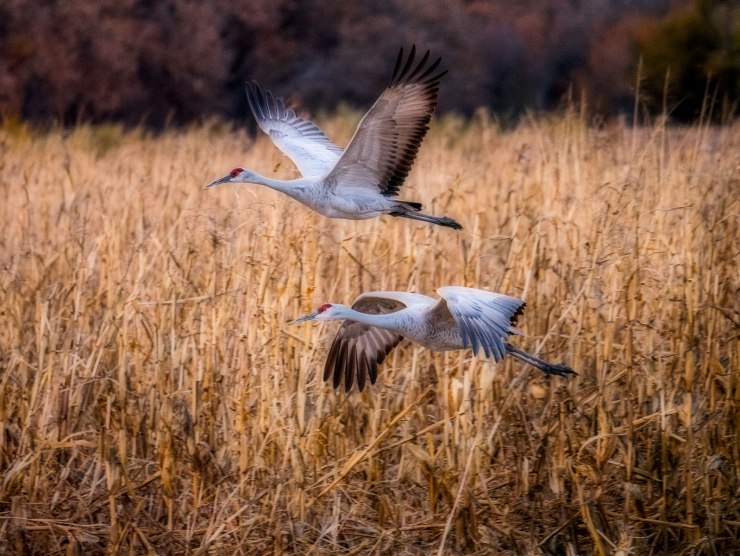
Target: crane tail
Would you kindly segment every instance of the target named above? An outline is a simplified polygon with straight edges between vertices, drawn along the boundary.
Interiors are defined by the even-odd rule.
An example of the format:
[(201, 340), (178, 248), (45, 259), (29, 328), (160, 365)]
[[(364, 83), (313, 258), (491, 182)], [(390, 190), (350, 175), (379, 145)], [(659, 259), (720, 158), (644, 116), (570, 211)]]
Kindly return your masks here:
[(464, 229), (458, 222), (451, 218), (447, 217), (437, 217), (419, 212), (422, 205), (419, 203), (403, 201), (401, 206), (406, 206), (410, 211), (396, 211), (389, 213), (391, 216), (398, 217), (402, 217), (430, 223), (438, 225), (452, 228), (458, 231)]
[(565, 365), (550, 363), (526, 352), (516, 347), (509, 343), (506, 343), (506, 351), (513, 356), (533, 366), (547, 374), (561, 376), (576, 375), (578, 374), (569, 367)]

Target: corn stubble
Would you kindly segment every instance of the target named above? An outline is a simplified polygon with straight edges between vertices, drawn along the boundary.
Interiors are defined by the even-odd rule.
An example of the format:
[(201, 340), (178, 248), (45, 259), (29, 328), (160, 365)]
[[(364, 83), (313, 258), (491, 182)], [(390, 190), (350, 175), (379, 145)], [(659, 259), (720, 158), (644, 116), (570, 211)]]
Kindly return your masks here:
[[(571, 113), (525, 123), (506, 133), (483, 117), (468, 124), (449, 118), (434, 123), (405, 189), (434, 213), (454, 215), (466, 228), (462, 233), (388, 218), (359, 222), (328, 220), (267, 189), (248, 186), (203, 190), (203, 184), (239, 162), (288, 178), (294, 170), (266, 139), (251, 140), (216, 124), (154, 136), (112, 128), (87, 128), (38, 135), (10, 126), (0, 132), (0, 268), (0, 551), (17, 553), (338, 554), (531, 554), (726, 553), (740, 541), (738, 487), (740, 398), (739, 127), (668, 129), (659, 125), (635, 130), (616, 124), (598, 130)], [(349, 302), (361, 291), (395, 289), (428, 292), (445, 283), (481, 287), (527, 298), (520, 345), (580, 372), (572, 380), (549, 379), (515, 361), (495, 366), (466, 352), (436, 354), (403, 342), (383, 365), (376, 387), (348, 396), (321, 382), (322, 364), (337, 324), (287, 327), (286, 322), (326, 301)], [(354, 121), (339, 117), (321, 123), (340, 142), (349, 138)]]

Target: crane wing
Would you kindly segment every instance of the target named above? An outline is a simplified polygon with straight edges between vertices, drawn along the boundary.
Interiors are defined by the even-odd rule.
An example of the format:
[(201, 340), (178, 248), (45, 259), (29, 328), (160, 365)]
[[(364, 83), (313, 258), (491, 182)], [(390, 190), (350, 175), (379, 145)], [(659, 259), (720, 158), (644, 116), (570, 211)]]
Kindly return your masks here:
[(343, 149), (331, 142), (321, 129), (312, 122), (297, 116), (293, 110), (286, 107), (282, 99), (274, 97), (269, 91), (263, 91), (256, 81), (246, 83), (246, 96), (252, 112), (259, 126), (273, 141), (276, 146), (293, 161), (304, 177), (324, 176), (330, 172), (342, 155)]
[(506, 344), (509, 334), (521, 334), (515, 327), (517, 317), (523, 312), (525, 305), (523, 300), (505, 295), (471, 288), (452, 286), (438, 288), (437, 292), (442, 298), (433, 310), (439, 320), (447, 318), (451, 315), (459, 326), (465, 347), (471, 347), (476, 354), (481, 347), (487, 357), (493, 356), (495, 362), (503, 359), (506, 353)]
[[(332, 378), (334, 388), (338, 388), (344, 376), (345, 390), (349, 392), (356, 376), (359, 391), (363, 390), (368, 376), (373, 385), (377, 379), (378, 366), (403, 337), (399, 334), (380, 328), (349, 320), (345, 320), (339, 329), (328, 354), (324, 371), (324, 381)], [(381, 296), (383, 292), (374, 292), (360, 295), (352, 305), (352, 309), (372, 314), (382, 314), (395, 312), (406, 308), (406, 304), (399, 300)]]
[(421, 143), (428, 129), (430, 120), (437, 103), (439, 81), (446, 71), (435, 72), (440, 62), (440, 58), (429, 64), (429, 50), (416, 65), (414, 46), (405, 60), (402, 48), (399, 53), (391, 82), (369, 111), (365, 114), (346, 149), (327, 179), (336, 188), (369, 188), (388, 196), (395, 196), (410, 171)]

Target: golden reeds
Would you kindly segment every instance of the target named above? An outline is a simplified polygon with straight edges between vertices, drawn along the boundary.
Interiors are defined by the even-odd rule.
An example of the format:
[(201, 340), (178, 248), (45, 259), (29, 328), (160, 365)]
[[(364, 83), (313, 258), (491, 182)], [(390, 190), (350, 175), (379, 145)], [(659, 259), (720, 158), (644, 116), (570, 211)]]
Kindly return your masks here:
[[(452, 215), (467, 228), (461, 232), (388, 218), (362, 222), (328, 220), (265, 188), (224, 186), (204, 191), (203, 184), (239, 164), (289, 177), (293, 166), (262, 136), (256, 142), (215, 124), (156, 136), (109, 127), (35, 134), (22, 127), (0, 129), (0, 501), (0, 551), (22, 553), (193, 553), (409, 554), (530, 553), (535, 554), (726, 553), (740, 541), (738, 490), (740, 399), (740, 128), (590, 127), (576, 114), (564, 114), (503, 131), (483, 117), (466, 123), (450, 117), (433, 124), (402, 197), (423, 202), (430, 213)], [(405, 343), (390, 355), (374, 388), (347, 396), (319, 380), (335, 324), (286, 327), (286, 322), (328, 300), (349, 303), (360, 291), (394, 289), (429, 292), (445, 284), (469, 285), (526, 297), (521, 345), (578, 370), (576, 379), (549, 379), (517, 362), (493, 365), (466, 352), (433, 353)], [(345, 142), (355, 122), (337, 118), (323, 122), (330, 136)]]

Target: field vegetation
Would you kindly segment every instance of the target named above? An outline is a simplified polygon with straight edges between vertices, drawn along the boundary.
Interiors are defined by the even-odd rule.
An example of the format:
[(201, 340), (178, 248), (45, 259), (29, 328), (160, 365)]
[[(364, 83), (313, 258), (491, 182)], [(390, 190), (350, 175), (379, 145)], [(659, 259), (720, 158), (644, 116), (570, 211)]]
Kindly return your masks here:
[[(574, 110), (503, 130), (483, 114), (468, 122), (448, 116), (433, 123), (402, 196), (423, 202), (430, 212), (459, 219), (463, 232), (388, 217), (364, 222), (329, 220), (272, 191), (254, 186), (202, 187), (239, 164), (270, 175), (292, 177), (295, 169), (263, 136), (255, 140), (218, 122), (158, 135), (106, 125), (36, 133), (21, 124), (0, 128), (0, 499), (0, 552), (21, 554), (647, 554), (729, 554), (740, 545), (740, 240), (740, 126), (593, 126)], [(572, 379), (549, 378), (515, 360), (496, 365), (465, 352), (436, 354), (404, 342), (390, 355), (374, 387), (348, 395), (321, 381), (321, 370), (337, 323), (286, 326), (288, 321), (327, 301), (349, 303), (361, 291), (395, 289), (430, 293), (447, 284), (475, 286), (523, 297), (527, 302), (518, 345), (578, 371)], [(342, 114), (321, 121), (330, 136), (342, 145), (351, 137), (356, 115)]]

